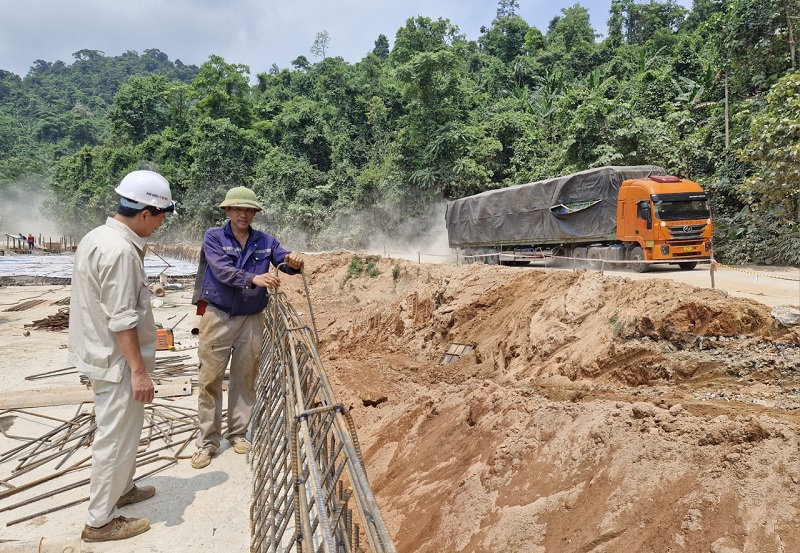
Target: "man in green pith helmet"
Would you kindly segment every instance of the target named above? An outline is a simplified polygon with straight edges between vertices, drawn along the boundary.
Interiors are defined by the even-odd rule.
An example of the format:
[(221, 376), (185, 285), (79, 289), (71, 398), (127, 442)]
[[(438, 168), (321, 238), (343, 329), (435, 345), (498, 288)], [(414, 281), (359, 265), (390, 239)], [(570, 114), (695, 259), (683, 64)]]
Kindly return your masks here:
[(263, 311), (268, 303), (267, 288), (280, 286), (279, 275), (270, 273), (270, 266), (279, 266), (285, 274), (297, 274), (303, 266), (302, 255), (283, 248), (275, 237), (251, 227), (255, 214), (263, 209), (254, 192), (246, 187), (236, 187), (229, 191), (220, 206), (229, 218), (225, 225), (206, 230), (193, 300), (202, 316), (199, 326), (199, 393), (198, 404), (199, 434), (196, 444), (198, 448), (192, 459), (192, 466), (197, 469), (207, 467), (220, 446), (222, 437), (222, 384), (225, 372), (230, 364), (226, 437), (237, 453), (244, 454), (250, 449), (250, 443), (246, 437), (255, 401), (255, 385), (264, 329)]

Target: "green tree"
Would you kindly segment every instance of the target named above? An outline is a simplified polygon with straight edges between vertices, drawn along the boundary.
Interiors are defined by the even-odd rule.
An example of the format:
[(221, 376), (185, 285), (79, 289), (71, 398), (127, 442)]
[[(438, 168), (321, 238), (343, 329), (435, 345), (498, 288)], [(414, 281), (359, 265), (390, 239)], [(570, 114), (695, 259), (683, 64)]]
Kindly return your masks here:
[(516, 57), (525, 54), (526, 37), (531, 27), (520, 17), (512, 15), (507, 15), (494, 21), (492, 26), (488, 29), (481, 27), (482, 34), (478, 41), (488, 54), (499, 58), (506, 63), (512, 63)]
[(372, 52), (374, 55), (381, 59), (387, 59), (390, 53), (390, 49), (388, 39), (384, 34), (380, 34), (376, 40)]
[(545, 66), (551, 66), (556, 65), (569, 71), (569, 75), (584, 75), (597, 65), (598, 61), (595, 57), (598, 51), (595, 39), (597, 35), (591, 25), (588, 10), (577, 4), (561, 10), (562, 15), (554, 18), (550, 22), (547, 35), (547, 48), (539, 57), (540, 63)]
[(625, 13), (625, 34), (627, 43), (641, 45), (645, 43), (663, 29), (674, 33), (679, 29), (685, 18), (687, 13), (686, 9), (677, 4), (676, 0), (669, 0), (662, 2), (652, 0), (647, 3), (637, 3), (633, 0), (621, 0), (621, 4)]
[(608, 35), (605, 42), (613, 49), (619, 48), (622, 45), (624, 37), (623, 30), (625, 21), (624, 12), (624, 5), (622, 0), (612, 0), (609, 12), (609, 18), (607, 22), (608, 30)]
[(184, 204), (188, 213), (192, 213), (191, 226), (199, 230), (218, 223), (223, 216), (217, 207), (231, 187), (252, 185), (255, 177), (255, 167), (266, 151), (267, 145), (260, 140), (255, 131), (242, 128), (225, 119), (213, 119), (207, 118), (200, 121), (195, 128), (190, 154), (192, 161)]
[(571, 7), (561, 9), (562, 15), (556, 17), (550, 22), (547, 37), (548, 42), (555, 43), (561, 47), (567, 52), (571, 52), (585, 44), (593, 44), (596, 37), (596, 33), (591, 25), (588, 10), (577, 3)]
[(730, 70), (733, 89), (741, 88), (744, 95), (768, 90), (784, 72), (796, 66), (797, 27), (800, 22), (800, 0), (729, 0), (725, 12), (716, 14), (709, 24), (714, 30), (712, 41), (715, 45), (722, 64)]
[(534, 56), (539, 52), (545, 48), (545, 38), (541, 31), (535, 27), (530, 27), (525, 36), (524, 45), (525, 53), (530, 56)]
[(305, 159), (318, 170), (325, 171), (329, 170), (331, 166), (331, 151), (329, 119), (333, 116), (329, 108), (304, 96), (297, 96), (284, 104), (280, 113), (275, 116), (271, 132), (274, 141), (290, 154)]
[(301, 55), (291, 62), (292, 66), (299, 70), (306, 71), (311, 67), (311, 64), (305, 56)]
[(271, 149), (258, 164), (253, 188), (259, 197), (264, 198), (269, 217), (278, 229), (292, 227), (312, 231), (319, 231), (327, 223), (330, 204), (332, 200), (326, 189), (325, 173), (313, 167), (306, 159), (293, 155), (279, 147)]
[(212, 55), (202, 66), (189, 91), (189, 98), (196, 101), (193, 108), (199, 118), (221, 119), (226, 118), (234, 125), (244, 128), (249, 128), (253, 121), (253, 111), (248, 78), (249, 72), (249, 67), (241, 64), (229, 64), (220, 56)]
[(741, 190), (749, 205), (761, 211), (778, 207), (784, 219), (800, 224), (800, 71), (794, 71), (781, 78), (768, 93), (766, 109), (753, 119), (750, 129), (750, 140), (738, 153), (741, 160), (754, 164), (753, 174), (743, 183)]
[(114, 98), (113, 104), (109, 111), (108, 115), (112, 130), (116, 136), (134, 143), (140, 143), (149, 135), (159, 133), (169, 125), (171, 113), (170, 96), (171, 85), (166, 77), (159, 75), (152, 76), (134, 76), (121, 86)]
[(409, 18), (404, 27), (400, 28), (396, 34), (394, 46), (390, 54), (390, 59), (396, 66), (408, 62), (416, 54), (423, 52), (433, 52), (446, 49), (456, 43), (464, 41), (465, 37), (459, 31), (458, 27), (451, 24), (449, 20), (440, 18), (435, 21), (425, 17)]

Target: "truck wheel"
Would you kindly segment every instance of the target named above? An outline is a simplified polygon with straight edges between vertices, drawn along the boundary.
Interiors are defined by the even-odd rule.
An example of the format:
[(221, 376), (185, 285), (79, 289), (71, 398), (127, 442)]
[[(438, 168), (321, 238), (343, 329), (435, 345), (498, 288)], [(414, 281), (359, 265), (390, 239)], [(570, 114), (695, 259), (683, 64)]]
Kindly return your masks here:
[(678, 264), (681, 270), (692, 270), (697, 266), (697, 262), (683, 262)]
[(575, 258), (574, 263), (575, 268), (583, 268), (586, 264), (581, 260), (585, 260), (587, 256), (587, 248), (583, 247), (575, 247), (571, 253), (571, 257)]
[(640, 246), (636, 246), (630, 250), (628, 257), (629, 262), (629, 268), (635, 272), (640, 273), (647, 272), (649, 268), (648, 264), (644, 262), (644, 256), (642, 248)]
[(464, 264), (486, 263), (486, 258), (482, 256), (484, 250), (477, 248), (469, 248), (464, 250)]
[(588, 250), (587, 259), (589, 260), (588, 263), (589, 268), (593, 270), (600, 270), (602, 263), (602, 251), (598, 248), (590, 247)]

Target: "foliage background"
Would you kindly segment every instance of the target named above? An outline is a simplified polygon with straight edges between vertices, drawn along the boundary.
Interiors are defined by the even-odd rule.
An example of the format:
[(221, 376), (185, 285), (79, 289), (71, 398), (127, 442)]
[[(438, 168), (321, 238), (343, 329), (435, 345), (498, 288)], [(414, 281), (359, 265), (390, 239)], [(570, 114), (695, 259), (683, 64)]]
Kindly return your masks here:
[(42, 216), (59, 223), (64, 232), (79, 234), (98, 224), (115, 208), (114, 186), (128, 170), (154, 167), (170, 180), (182, 214), (168, 224), (192, 240), (224, 218), (217, 206), (231, 186), (250, 185), (268, 207), (260, 222), (297, 248), (363, 247), (376, 233), (412, 240), (425, 229), (405, 223), (432, 216), (443, 200), (603, 165), (653, 163), (702, 184), (710, 194), (716, 225), (715, 253), (723, 261), (800, 265), (800, 75), (797, 50), (800, 0), (695, 0), (690, 11), (673, 1), (612, 0), (606, 37), (601, 41), (580, 4), (562, 10), (544, 30), (529, 25), (516, 14), (517, 0), (500, 0), (496, 18), (484, 26), (478, 40), (468, 40), (448, 19), (410, 18), (395, 34), (393, 45), (380, 34), (371, 53), (355, 64), (325, 54), (328, 36), (320, 33), (311, 48), (316, 61), (299, 54), (288, 69), (275, 66), (251, 80), (249, 68), (212, 54), (201, 67), (182, 65), (156, 49), (109, 58), (97, 50), (76, 51), (72, 65), (37, 60), (24, 78), (0, 69), (0, 194), (7, 198), (20, 185), (49, 194)]

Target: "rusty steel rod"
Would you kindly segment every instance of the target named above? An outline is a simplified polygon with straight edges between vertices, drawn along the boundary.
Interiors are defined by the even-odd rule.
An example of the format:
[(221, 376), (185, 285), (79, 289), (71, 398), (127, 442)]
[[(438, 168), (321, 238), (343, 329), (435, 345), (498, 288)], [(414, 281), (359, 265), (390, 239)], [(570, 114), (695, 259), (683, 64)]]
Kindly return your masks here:
[(264, 553), (282, 552), (291, 550), (325, 553), (394, 553), (394, 547), (370, 488), (352, 421), (343, 405), (336, 401), (318, 354), (316, 332), (303, 322), (280, 290), (272, 291), (264, 316), (266, 323), (251, 430), (253, 446), (250, 461), (253, 467), (251, 515), (251, 552)]

